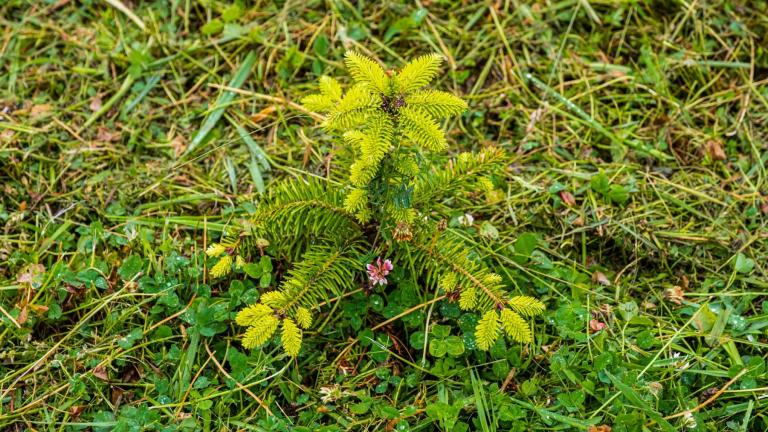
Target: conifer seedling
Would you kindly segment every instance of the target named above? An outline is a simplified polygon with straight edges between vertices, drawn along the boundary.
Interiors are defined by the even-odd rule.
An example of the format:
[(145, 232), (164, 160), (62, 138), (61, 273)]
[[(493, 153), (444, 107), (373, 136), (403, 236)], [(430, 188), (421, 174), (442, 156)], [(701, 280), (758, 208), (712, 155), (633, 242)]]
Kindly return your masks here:
[[(248, 255), (248, 248), (262, 250), (268, 243), (275, 258), (291, 265), (276, 290), (263, 293), (258, 301), (238, 313), (236, 323), (247, 328), (241, 343), (248, 348), (260, 347), (278, 333), (285, 352), (292, 357), (299, 355), (304, 330), (311, 328), (319, 304), (365, 286), (387, 288), (389, 271), (402, 265), (406, 276), (434, 296), (435, 289), (466, 311), (476, 311), (480, 316), (475, 331), (478, 349), (489, 350), (503, 333), (521, 344), (534, 341), (527, 319), (542, 313), (545, 305), (533, 297), (510, 294), (501, 277), (473, 252), (473, 244), (446, 226), (445, 204), (455, 194), (470, 192), (484, 193), (489, 200), (500, 195), (489, 178), (505, 166), (506, 159), (501, 149), (487, 148), (475, 153), (461, 153), (443, 167), (430, 162), (449, 147), (440, 122), (464, 113), (468, 106), (459, 96), (427, 87), (441, 70), (442, 57), (434, 53), (418, 57), (397, 71), (387, 72), (373, 60), (350, 50), (344, 59), (354, 83), (345, 91), (339, 81), (327, 76), (320, 78), (319, 93), (306, 96), (301, 102), (307, 109), (324, 114), (323, 130), (338, 135), (355, 155), (348, 168), (348, 183), (342, 186), (315, 178), (288, 180), (272, 186), (243, 232), (209, 248), (209, 256), (221, 257), (214, 267), (216, 277), (248, 265), (242, 257)], [(362, 256), (387, 257), (367, 263), (360, 261)]]

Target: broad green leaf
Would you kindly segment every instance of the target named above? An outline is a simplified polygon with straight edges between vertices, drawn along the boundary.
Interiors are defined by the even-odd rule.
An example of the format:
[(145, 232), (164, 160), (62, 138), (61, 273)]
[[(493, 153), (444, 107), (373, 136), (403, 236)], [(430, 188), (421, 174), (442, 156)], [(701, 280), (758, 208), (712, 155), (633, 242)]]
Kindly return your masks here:
[(640, 408), (663, 430), (669, 432), (673, 432), (677, 430), (668, 422), (654, 409), (630, 386), (626, 384), (616, 377), (605, 370), (605, 373), (619, 390), (627, 399), (633, 405)]
[(610, 183), (609, 179), (607, 175), (603, 173), (598, 173), (600, 174), (593, 175), (590, 181), (590, 186), (592, 190), (601, 194), (607, 194), (610, 187)]
[(465, 352), (465, 348), (463, 340), (458, 336), (448, 336), (444, 341), (446, 352), (450, 355), (456, 357), (461, 355)]
[(201, 31), (204, 35), (209, 36), (219, 33), (224, 29), (224, 23), (219, 19), (213, 19), (201, 27)]
[(429, 352), (431, 356), (438, 357), (442, 357), (446, 354), (447, 350), (446, 344), (440, 339), (432, 339), (429, 343)]
[(618, 185), (611, 185), (607, 194), (608, 199), (617, 204), (622, 205), (628, 201), (629, 197), (629, 192), (624, 186)]
[(263, 269), (261, 265), (257, 263), (248, 263), (243, 266), (243, 271), (250, 277), (256, 279), (260, 278), (263, 274)]
[(734, 263), (734, 267), (737, 272), (744, 274), (750, 273), (754, 268), (755, 264), (754, 260), (748, 257), (744, 253), (739, 253)]
[(118, 271), (118, 275), (124, 280), (128, 281), (135, 277), (139, 272), (141, 272), (144, 266), (144, 262), (139, 256), (135, 255), (131, 255), (123, 262)]
[(434, 324), (431, 329), (431, 333), (433, 338), (442, 339), (446, 338), (450, 333), (452, 327), (445, 325)]
[(533, 252), (538, 244), (538, 237), (535, 233), (529, 232), (521, 233), (514, 243), (515, 254), (514, 261), (521, 264), (527, 262)]

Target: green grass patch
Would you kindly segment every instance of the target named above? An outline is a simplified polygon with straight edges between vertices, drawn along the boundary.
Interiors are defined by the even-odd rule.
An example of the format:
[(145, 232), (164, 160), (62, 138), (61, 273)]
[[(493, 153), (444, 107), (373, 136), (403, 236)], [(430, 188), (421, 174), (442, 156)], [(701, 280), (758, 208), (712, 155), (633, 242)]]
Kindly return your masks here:
[[(758, 431), (767, 430), (768, 259), (768, 15), (765, 1), (668, 2), (404, 2), (46, 1), (7, 0), (0, 5), (0, 254), (0, 429), (73, 431), (376, 430), (415, 431), (644, 430)], [(541, 318), (531, 319), (533, 342), (525, 345), (501, 337), (484, 352), (473, 335), (482, 314), (461, 310), (450, 297), (392, 271), (398, 288), (367, 290), (358, 275), (359, 287), (320, 301), (297, 358), (284, 354), (278, 337), (257, 349), (245, 349), (235, 315), (286, 279), (290, 261), (277, 257), (214, 279), (206, 249), (249, 221), (278, 184), (291, 179), (316, 178), (341, 187), (354, 156), (340, 140), (317, 127), (317, 115), (298, 105), (323, 75), (345, 78), (343, 55), (350, 48), (397, 69), (419, 55), (436, 52), (446, 59), (435, 86), (466, 99), (468, 111), (443, 123), (449, 151), (429, 158), (439, 168), (461, 152), (500, 148), (506, 160), (486, 192), (445, 195), (435, 189), (435, 214), (445, 215), (445, 227), (469, 245), (469, 254), (501, 276), (510, 293), (538, 297), (548, 307)], [(255, 243), (248, 258), (261, 256)]]

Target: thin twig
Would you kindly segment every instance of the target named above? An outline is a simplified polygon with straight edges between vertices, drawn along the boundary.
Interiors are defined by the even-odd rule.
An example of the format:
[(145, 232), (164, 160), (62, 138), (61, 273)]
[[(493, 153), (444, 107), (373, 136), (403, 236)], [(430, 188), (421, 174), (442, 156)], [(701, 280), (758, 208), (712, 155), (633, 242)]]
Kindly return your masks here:
[(684, 416), (689, 415), (700, 410), (713, 402), (729, 388), (733, 384), (747, 372), (748, 368), (743, 369), (735, 376), (730, 380), (720, 389), (709, 398), (694, 408), (689, 410), (685, 410), (675, 414), (664, 417), (665, 420), (667, 420)]

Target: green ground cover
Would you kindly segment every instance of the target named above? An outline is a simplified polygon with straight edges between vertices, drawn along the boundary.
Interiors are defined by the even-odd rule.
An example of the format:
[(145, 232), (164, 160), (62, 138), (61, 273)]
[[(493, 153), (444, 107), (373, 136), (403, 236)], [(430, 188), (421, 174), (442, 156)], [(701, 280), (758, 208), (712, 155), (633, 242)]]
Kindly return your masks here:
[[(273, 430), (423, 430), (768, 431), (768, 228), (768, 4), (764, 1), (658, 2), (626, 1), (366, 2), (330, 1), (7, 1), (0, 2), (0, 333), (0, 429), (12, 431)], [(286, 277), (287, 264), (268, 258), (250, 270), (212, 279), (206, 249), (228, 229), (256, 212), (262, 195), (283, 179), (315, 177), (343, 183), (350, 156), (340, 140), (317, 127), (317, 115), (297, 105), (325, 74), (349, 83), (342, 59), (350, 48), (396, 68), (418, 55), (435, 52), (446, 58), (437, 86), (468, 101), (468, 111), (445, 124), (450, 151), (431, 160), (440, 167), (460, 152), (500, 148), (508, 159), (492, 198), (466, 192), (439, 202), (449, 228), (472, 242), (472, 254), (499, 273), (515, 293), (537, 297), (548, 307), (542, 316), (532, 320), (533, 344), (500, 339), (489, 351), (478, 350), (472, 335), (479, 316), (414, 285), (329, 299), (317, 309), (298, 358), (287, 357), (277, 341), (251, 351), (242, 347), (236, 313)]]

